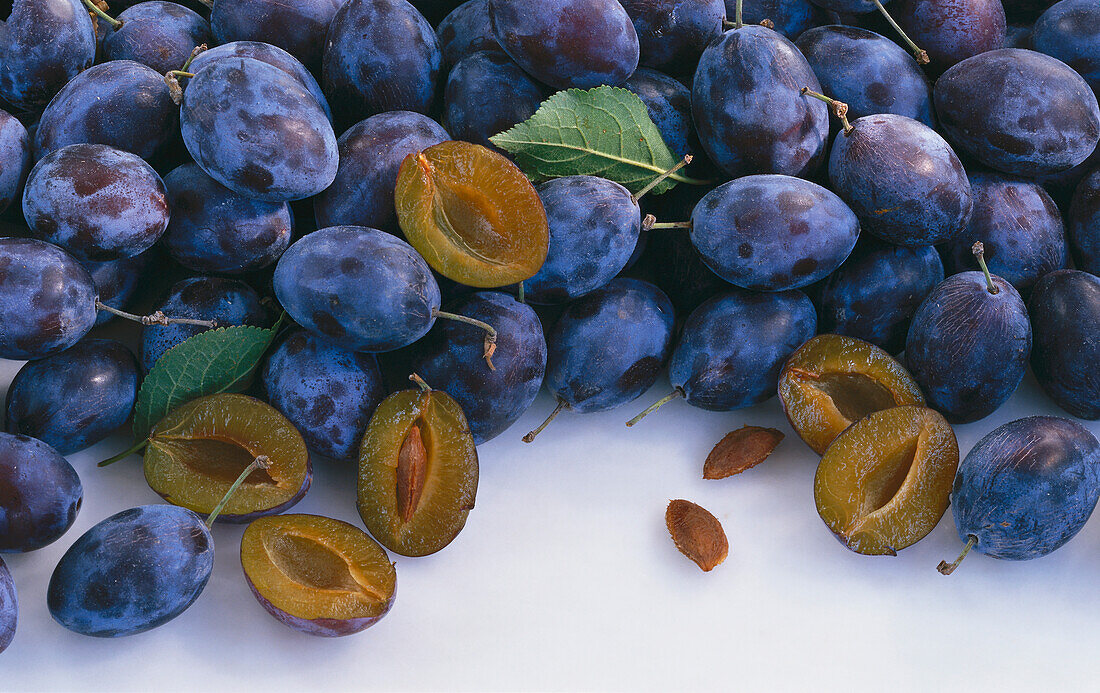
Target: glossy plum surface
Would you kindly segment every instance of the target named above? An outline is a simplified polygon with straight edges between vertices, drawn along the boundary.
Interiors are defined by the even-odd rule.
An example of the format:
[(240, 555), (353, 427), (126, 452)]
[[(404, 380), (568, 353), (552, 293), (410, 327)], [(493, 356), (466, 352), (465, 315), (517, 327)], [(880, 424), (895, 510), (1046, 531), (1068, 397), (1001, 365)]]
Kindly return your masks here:
[(1048, 395), (1061, 407), (1075, 416), (1086, 419), (1100, 419), (1100, 372), (1095, 365), (1100, 362), (1100, 342), (1097, 338), (1096, 326), (1100, 324), (1100, 277), (1077, 270), (1059, 270), (1046, 275), (1034, 288), (1028, 305), (1034, 337), (1031, 365), (1037, 379)]
[(1096, 169), (1079, 183), (1069, 208), (1067, 231), (1074, 261), (1077, 268), (1100, 277), (1100, 169)]
[(543, 100), (543, 89), (506, 55), (498, 51), (481, 51), (465, 57), (454, 66), (447, 80), (444, 95), (443, 125), (454, 138), (496, 149), (488, 138), (532, 117)]
[(71, 465), (54, 449), (45, 443), (24, 435), (0, 433), (0, 553), (26, 552), (36, 550), (57, 540), (71, 527), (83, 502), (83, 488), (79, 477)]
[(639, 68), (622, 86), (636, 94), (646, 106), (647, 111), (671, 151), (679, 157), (689, 154), (701, 154), (701, 148), (695, 133), (691, 107), (691, 90), (677, 80), (653, 69)]
[(622, 0), (622, 4), (631, 19), (638, 37), (640, 49), (640, 64), (649, 67), (679, 69), (683, 66), (695, 63), (705, 47), (723, 33), (723, 22), (726, 18), (725, 0)]
[(96, 37), (88, 12), (80, 0), (13, 0), (0, 37), (0, 98), (27, 111), (41, 109), (71, 78), (92, 65), (96, 52)]
[(906, 0), (896, 4), (897, 19), (908, 35), (919, 47), (927, 52), (931, 61), (929, 68), (934, 72), (941, 72), (964, 59), (986, 52), (1004, 48), (1006, 35), (1006, 16), (1001, 0)]
[(327, 29), (341, 4), (341, 0), (307, 0), (289, 3), (272, 0), (217, 0), (210, 16), (210, 26), (216, 40), (221, 44), (242, 40), (260, 41), (274, 45), (287, 51), (316, 73), (320, 73)]
[(31, 166), (31, 142), (26, 129), (20, 121), (5, 111), (0, 110), (0, 213), (7, 209), (9, 205), (21, 195), (23, 185)]
[[(149, 276), (149, 270), (158, 266), (161, 255), (155, 247), (142, 254), (113, 261), (96, 262), (92, 261), (85, 261), (81, 263), (90, 274), (98, 297), (102, 304), (125, 311), (136, 295), (139, 288), (144, 285)], [(100, 325), (110, 321), (117, 316), (105, 310), (99, 310), (95, 324)]]
[(102, 39), (102, 47), (105, 59), (109, 61), (131, 60), (148, 66), (161, 75), (171, 70), (180, 70), (196, 46), (212, 43), (209, 22), (195, 11), (176, 3), (159, 0), (147, 0), (129, 7), (115, 17), (124, 24), (117, 30), (109, 30)]
[[(766, 19), (773, 23), (775, 31), (794, 41), (804, 32), (813, 27), (826, 24), (827, 16), (824, 10), (808, 0), (742, 0), (742, 11), (743, 21), (747, 24), (759, 24)], [(725, 0), (727, 19), (731, 20), (735, 17), (737, 0)]]
[(465, 57), (482, 50), (502, 50), (493, 35), (488, 6), (488, 0), (467, 0), (450, 12), (438, 25), (436, 31), (441, 48), (443, 63), (448, 66), (453, 66)]
[(1076, 70), (1089, 84), (1095, 92), (1100, 91), (1100, 5), (1089, 0), (1063, 0), (1054, 4), (1036, 20), (1030, 43), (1036, 51), (1055, 57)]

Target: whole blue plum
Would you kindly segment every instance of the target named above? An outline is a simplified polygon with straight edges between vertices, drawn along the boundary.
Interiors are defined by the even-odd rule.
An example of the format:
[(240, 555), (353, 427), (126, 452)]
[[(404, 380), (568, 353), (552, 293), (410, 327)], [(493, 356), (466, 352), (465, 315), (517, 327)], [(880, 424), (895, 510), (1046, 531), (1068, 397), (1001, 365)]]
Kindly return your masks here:
[(763, 26), (748, 26), (728, 31), (704, 50), (694, 76), (692, 96), (693, 116), (700, 142), (712, 161), (731, 177), (755, 174), (779, 174), (797, 176), (813, 173), (824, 156), (829, 128), (829, 114), (825, 103), (801, 93), (803, 87), (819, 92), (821, 87), (812, 69), (795, 45), (778, 33)]
[(934, 126), (931, 85), (914, 58), (890, 39), (863, 28), (839, 25), (813, 27), (800, 36), (795, 44), (805, 56), (819, 81), (824, 94), (848, 104), (848, 118), (853, 119), (872, 114), (889, 113), (915, 119), (930, 127)]
[(0, 213), (4, 212), (15, 199), (21, 196), (23, 186), (31, 166), (31, 148), (30, 139), (26, 129), (20, 121), (5, 111), (0, 110)]
[(27, 436), (0, 433), (0, 553), (27, 552), (41, 548), (60, 538), (74, 522), (83, 500), (83, 489), (78, 474), (59, 452), (43, 442)]
[(336, 138), (328, 118), (319, 103), (299, 80), (276, 66), (251, 58), (233, 58), (212, 61), (197, 72), (187, 83), (180, 115), (183, 138), (189, 152), (208, 175), (232, 190), (246, 196), (267, 201), (288, 201), (309, 197), (327, 188), (335, 177), (338, 164)]
[(1069, 209), (1067, 231), (1074, 261), (1078, 269), (1100, 276), (1100, 169), (1096, 169), (1078, 184)]
[(911, 247), (938, 244), (952, 240), (964, 231), (971, 215), (973, 203), (969, 180), (961, 162), (950, 146), (938, 133), (922, 123), (907, 117), (889, 114), (879, 114), (860, 118), (853, 122), (851, 132), (837, 134), (829, 160), (829, 179), (833, 189), (850, 205), (865, 230), (890, 243)]
[(75, 258), (56, 246), (35, 239), (0, 238), (0, 358), (22, 360), (42, 358), (69, 348), (87, 334), (96, 321), (96, 292), (91, 275)]
[(683, 66), (694, 64), (708, 44), (723, 33), (723, 23), (726, 18), (726, 8), (724, 0), (620, 0), (630, 18), (638, 36), (640, 51), (639, 64), (650, 67), (682, 70)]
[(172, 214), (165, 237), (165, 244), (173, 259), (185, 267), (198, 272), (221, 274), (237, 274), (263, 268), (275, 263), (289, 245), (292, 239), (293, 221), (290, 206), (285, 202), (266, 202), (245, 197), (225, 187), (209, 176), (197, 164), (189, 163), (175, 169), (164, 178)]
[[(264, 327), (270, 326), (270, 315), (261, 302), (260, 297), (252, 287), (242, 281), (215, 277), (193, 277), (179, 282), (172, 287), (158, 309), (170, 318), (186, 318), (216, 321), (218, 327), (241, 325)], [(141, 363), (143, 370), (148, 371), (165, 352), (187, 339), (208, 329), (200, 326), (180, 324), (172, 324), (167, 326), (153, 325), (144, 327), (141, 346)]]
[(151, 248), (166, 230), (169, 219), (168, 198), (164, 183), (151, 166), (134, 154), (99, 144), (75, 144), (56, 150), (38, 162), (28, 177), (23, 198), (23, 213), (32, 235), (60, 246), (81, 260), (108, 261), (138, 255)]
[(944, 266), (934, 246), (907, 248), (888, 244), (872, 237), (862, 239), (852, 254), (841, 267), (815, 287), (818, 299), (820, 328), (823, 333), (847, 335), (872, 343), (893, 354), (901, 352), (904, 348), (911, 319), (923, 301), (945, 277)]
[(412, 346), (411, 368), (435, 389), (445, 391), (461, 406), (476, 444), (484, 443), (502, 433), (524, 414), (536, 397), (542, 384), (547, 362), (547, 346), (541, 322), (532, 308), (501, 292), (483, 291), (468, 295), (447, 306), (447, 311), (482, 321), (494, 327), (497, 333), (496, 349), (492, 357), (494, 371), (483, 362), (484, 334), (480, 328), (456, 321), (438, 321), (426, 337)]
[(1024, 294), (1046, 273), (1067, 267), (1069, 251), (1061, 213), (1048, 193), (1036, 183), (995, 173), (976, 172), (969, 175), (973, 201), (973, 211), (966, 231), (941, 247), (946, 274), (953, 274), (977, 267), (971, 249), (976, 240), (983, 242), (989, 271), (1005, 279)]
[(216, 0), (210, 15), (210, 25), (217, 43), (222, 44), (243, 40), (259, 41), (274, 45), (287, 51), (315, 73), (320, 74), (327, 30), (343, 0), (300, 0), (290, 3), (273, 0)]
[(262, 374), (262, 381), (269, 402), (286, 416), (302, 435), (310, 448), (333, 459), (347, 460), (357, 455), (359, 446), (371, 416), (385, 394), (382, 377), (376, 358), (372, 355), (348, 351), (303, 329), (289, 333), (267, 358)]
[(131, 351), (118, 341), (102, 339), (84, 339), (64, 352), (42, 359), (26, 363), (15, 376), (8, 389), (6, 407), (6, 430), (10, 433), (26, 435), (43, 441), (64, 455), (79, 451), (102, 440), (126, 423), (133, 409), (139, 383), (138, 365)]
[(164, 624), (182, 613), (198, 598), (209, 580), (214, 561), (214, 542), (210, 531), (198, 515), (182, 507), (170, 505), (146, 505), (122, 511), (93, 526), (68, 549), (54, 570), (47, 590), (47, 605), (54, 619), (69, 630), (94, 637), (117, 637), (137, 634)]
[(323, 61), (322, 81), (324, 92), (334, 108), (337, 122), (343, 129), (369, 116), (388, 111), (405, 110), (426, 114), (431, 108), (441, 74), (442, 57), (438, 40), (430, 24), (407, 0), (347, 0), (337, 12), (329, 27)]
[(622, 86), (637, 95), (645, 105), (649, 115), (658, 129), (664, 141), (676, 156), (681, 157), (689, 154), (698, 155), (702, 151), (695, 132), (692, 115), (690, 90), (679, 81), (655, 70), (640, 67)]
[(1090, 0), (1061, 0), (1050, 7), (1036, 21), (1032, 32), (1031, 45), (1037, 51), (1061, 60), (1082, 75), (1095, 92), (1100, 91), (1100, 5)]
[(959, 537), (964, 542), (972, 542), (976, 551), (995, 558), (1011, 560), (1027, 560), (1046, 555), (1064, 545), (1081, 529), (1092, 513), (1100, 496), (1100, 444), (1090, 432), (1078, 423), (1061, 417), (1033, 416), (1004, 424), (981, 439), (959, 466), (951, 494), (951, 505)]
[(841, 199), (828, 190), (810, 181), (783, 175), (753, 175), (727, 182), (708, 193), (696, 206), (692, 214), (690, 238), (708, 266), (723, 279), (742, 288), (765, 291), (779, 291), (808, 285), (831, 273), (844, 262), (855, 246), (861, 228), (856, 216)]
[(369, 117), (346, 130), (338, 140), (340, 162), (337, 174), (331, 186), (314, 198), (314, 212), (319, 228), (346, 225), (366, 226), (388, 230), (397, 228), (394, 204), (394, 193), (399, 167), (407, 156), (452, 138), (445, 129), (429, 117), (409, 111), (393, 111)]
[(1, 558), (0, 561), (0, 654), (10, 645), (14, 637), (18, 619), (18, 604), (15, 584), (10, 572)]
[(639, 37), (628, 13), (617, 0), (489, 0), (489, 13), (494, 35), (498, 43), (511, 58), (536, 79), (557, 89), (574, 88), (586, 89), (602, 85), (620, 85), (633, 73), (639, 63)]
[(162, 74), (147, 66), (130, 60), (118, 60), (97, 65), (81, 73), (61, 89), (44, 111), (35, 133), (34, 152), (39, 159), (65, 146), (86, 143), (107, 145), (147, 159), (164, 150), (178, 135), (179, 109), (173, 102)]
[[(196, 12), (177, 3), (160, 0), (146, 0), (130, 7), (118, 14), (116, 18), (123, 25), (116, 30), (109, 27), (101, 42), (106, 61), (132, 60), (148, 66), (161, 75), (169, 71), (181, 69), (195, 47), (212, 42), (209, 22)], [(219, 5), (225, 4), (220, 0)]]
[(433, 324), (440, 302), (439, 287), (426, 262), (411, 246), (395, 236), (372, 228), (353, 226), (336, 226), (315, 231), (293, 244), (278, 262), (273, 279), (275, 293), (280, 303), (290, 316), (303, 327), (353, 351), (383, 352), (406, 346), (426, 334)]
[[(827, 24), (827, 16), (824, 10), (808, 0), (740, 0), (742, 4), (742, 16), (745, 24), (759, 24), (768, 19), (774, 24), (774, 30), (794, 42), (804, 32), (813, 27)], [(725, 0), (727, 18), (734, 19), (736, 12), (737, 0)]]
[[(155, 247), (136, 256), (101, 262), (85, 261), (81, 263), (90, 274), (100, 303), (107, 306), (121, 310), (126, 310), (139, 289), (148, 278), (150, 272), (159, 262), (161, 255)], [(106, 324), (117, 316), (103, 309), (98, 311), (95, 325)]]
[(452, 11), (437, 25), (436, 32), (441, 49), (443, 65), (452, 66), (473, 53), (484, 50), (502, 50), (493, 34), (488, 7), (488, 0), (467, 0)]
[(902, 26), (910, 39), (926, 52), (930, 60), (929, 69), (938, 74), (964, 59), (990, 51), (1004, 48), (1006, 37), (1006, 15), (1001, 0), (906, 0), (897, 4), (895, 13), (897, 22)]
[(0, 33), (0, 98), (27, 111), (42, 109), (69, 80), (93, 64), (96, 52), (96, 35), (88, 11), (80, 0), (14, 0), (8, 4), (10, 11)]
[(1079, 270), (1059, 270), (1048, 274), (1034, 286), (1029, 304), (1034, 340), (1031, 365), (1039, 384), (1058, 405), (1075, 416), (1086, 419), (1100, 419), (1100, 345), (1096, 329), (1100, 322), (1100, 278)]
[(1031, 177), (1068, 169), (1084, 161), (1100, 143), (1100, 112), (1096, 97), (1083, 78), (1062, 62), (1049, 56), (1023, 49), (1000, 49), (974, 56), (954, 65), (937, 80), (933, 90), (935, 109), (945, 134), (954, 145), (987, 166), (1006, 173)]
[(460, 60), (450, 72), (444, 92), (443, 125), (454, 138), (471, 142), (499, 151), (488, 139), (533, 116), (543, 99), (543, 89), (505, 54), (497, 50), (474, 53)]

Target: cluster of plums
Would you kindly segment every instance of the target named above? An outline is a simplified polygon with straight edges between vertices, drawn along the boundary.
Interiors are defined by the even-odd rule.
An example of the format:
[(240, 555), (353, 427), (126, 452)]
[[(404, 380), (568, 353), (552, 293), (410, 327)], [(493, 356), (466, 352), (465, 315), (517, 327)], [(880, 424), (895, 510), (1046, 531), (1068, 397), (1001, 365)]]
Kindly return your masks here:
[[(363, 630), (392, 605), (396, 575), (385, 549), (412, 557), (438, 552), (458, 534), (475, 502), (479, 445), (509, 429), (546, 386), (562, 413), (619, 408), (644, 394), (667, 366), (675, 398), (705, 410), (731, 412), (779, 395), (793, 429), (822, 458), (814, 485), (818, 511), (844, 546), (864, 554), (892, 554), (925, 536), (951, 505), (965, 548), (1008, 560), (1034, 558), (1059, 548), (1081, 528), (1100, 498), (1100, 442), (1072, 418), (1032, 416), (993, 430), (961, 461), (951, 424), (982, 420), (1014, 394), (1029, 365), (1046, 394), (1074, 418), (1100, 419), (1100, 4), (1089, 0), (891, 0), (897, 28), (879, 0), (203, 0), (95, 3), (90, 0), (15, 0), (0, 26), (0, 358), (27, 361), (8, 387), (0, 445), (0, 552), (32, 551), (60, 538), (77, 517), (84, 491), (66, 456), (105, 439), (129, 421), (144, 377), (155, 377), (160, 358), (206, 329), (288, 323), (242, 393), (211, 393), (175, 408), (138, 442), (149, 487), (169, 503), (127, 509), (94, 526), (65, 552), (48, 586), (49, 611), (67, 629), (97, 637), (140, 633), (176, 617), (200, 595), (213, 569), (212, 521), (247, 522), (240, 554), (248, 584), (264, 608), (294, 629), (329, 637)], [(553, 91), (606, 85), (637, 94), (673, 154), (684, 157), (696, 182), (656, 196), (595, 175), (563, 175), (534, 185), (489, 138), (529, 118)], [(284, 513), (308, 492), (314, 455), (358, 463), (357, 507), (368, 531), (329, 518)], [(0, 651), (14, 635), (17, 611), (13, 579), (0, 561)], [(137, 351), (101, 335), (99, 326), (120, 314), (143, 321)]]

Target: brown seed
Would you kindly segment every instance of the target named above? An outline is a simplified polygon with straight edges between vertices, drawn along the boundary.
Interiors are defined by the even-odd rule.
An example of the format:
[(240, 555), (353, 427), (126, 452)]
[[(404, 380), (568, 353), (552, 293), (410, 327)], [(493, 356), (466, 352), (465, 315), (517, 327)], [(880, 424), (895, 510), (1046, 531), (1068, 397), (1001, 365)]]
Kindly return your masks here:
[(410, 429), (403, 442), (399, 452), (396, 474), (396, 490), (398, 514), (403, 522), (408, 522), (416, 511), (423, 489), (427, 474), (427, 452), (425, 448), (419, 426), (414, 424)]
[(720, 523), (712, 514), (697, 504), (681, 499), (670, 501), (666, 511), (666, 524), (673, 540), (679, 551), (696, 563), (704, 572), (709, 571), (724, 561), (728, 553), (728, 541)]
[(703, 479), (722, 479), (744, 471), (759, 464), (768, 458), (784, 437), (783, 433), (776, 429), (745, 425), (739, 429), (729, 433), (718, 442), (709, 454), (704, 464)]

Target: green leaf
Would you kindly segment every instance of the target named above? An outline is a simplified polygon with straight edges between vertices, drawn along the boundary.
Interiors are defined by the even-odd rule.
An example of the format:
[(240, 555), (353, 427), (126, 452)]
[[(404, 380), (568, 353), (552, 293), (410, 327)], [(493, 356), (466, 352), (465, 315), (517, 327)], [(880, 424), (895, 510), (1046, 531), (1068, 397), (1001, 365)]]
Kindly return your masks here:
[[(678, 163), (649, 116), (645, 105), (634, 93), (622, 88), (602, 86), (589, 90), (570, 89), (556, 93), (543, 103), (532, 117), (507, 131), (489, 138), (492, 143), (514, 155), (516, 163), (525, 174), (535, 182), (570, 175), (596, 175), (612, 180), (635, 192)], [(664, 193), (678, 182), (704, 185), (708, 182), (691, 178), (678, 171), (655, 187), (653, 193)]]

